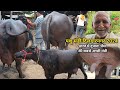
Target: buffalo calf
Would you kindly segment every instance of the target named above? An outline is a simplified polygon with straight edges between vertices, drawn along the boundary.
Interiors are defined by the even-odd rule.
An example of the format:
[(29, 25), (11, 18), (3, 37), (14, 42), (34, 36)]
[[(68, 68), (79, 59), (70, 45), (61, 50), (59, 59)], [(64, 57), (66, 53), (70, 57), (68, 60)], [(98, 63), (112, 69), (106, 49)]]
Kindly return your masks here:
[(84, 70), (83, 65), (81, 59), (82, 61), (82, 59), (78, 53), (77, 50), (59, 50), (55, 49), (47, 50), (38, 50), (38, 48), (36, 47), (28, 47), (30, 48), (26, 48), (26, 49), (19, 52), (16, 52), (15, 55), (16, 59), (17, 58), (32, 59), (37, 62), (38, 62), (38, 64), (42, 66), (45, 72), (45, 75), (47, 79), (54, 79), (54, 76), (57, 74), (64, 73), (68, 73), (68, 80), (71, 76), (71, 75), (77, 72), (77, 71), (79, 67), (84, 75), (84, 78), (87, 79), (87, 76)]

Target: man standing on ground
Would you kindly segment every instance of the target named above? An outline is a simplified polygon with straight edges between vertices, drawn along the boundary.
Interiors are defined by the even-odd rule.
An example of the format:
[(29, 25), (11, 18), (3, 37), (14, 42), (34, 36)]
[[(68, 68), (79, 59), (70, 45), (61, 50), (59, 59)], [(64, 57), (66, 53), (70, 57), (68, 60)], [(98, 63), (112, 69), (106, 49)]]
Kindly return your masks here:
[(35, 28), (35, 34), (36, 32), (35, 39), (35, 43), (34, 44), (38, 46), (41, 50), (45, 50), (45, 45), (42, 34), (41, 33), (41, 25), (44, 19), (43, 13), (44, 15), (44, 11), (37, 11), (36, 14), (37, 17), (34, 23), (33, 23), (29, 20), (27, 20), (28, 23)]
[[(85, 31), (87, 27), (87, 23), (86, 18), (83, 12), (81, 10), (80, 15), (78, 15), (76, 19), (77, 21), (76, 34), (77, 37), (83, 38), (84, 36)], [(80, 34), (78, 36), (78, 31)]]

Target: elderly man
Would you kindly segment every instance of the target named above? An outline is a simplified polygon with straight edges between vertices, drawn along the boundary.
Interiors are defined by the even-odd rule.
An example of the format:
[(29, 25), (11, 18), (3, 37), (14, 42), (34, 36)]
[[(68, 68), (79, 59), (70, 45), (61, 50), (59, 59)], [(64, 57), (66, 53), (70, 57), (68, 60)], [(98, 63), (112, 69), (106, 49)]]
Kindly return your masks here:
[(120, 37), (116, 36), (113, 32), (110, 31), (111, 26), (111, 22), (109, 14), (105, 11), (98, 11), (97, 13), (96, 11), (95, 17), (94, 15), (92, 26), (95, 32), (95, 34), (88, 35), (84, 36), (87, 38), (94, 39), (102, 39), (113, 38), (117, 38), (118, 39), (118, 43), (112, 44), (107, 44), (109, 47), (109, 45), (112, 46), (116, 46), (120, 47), (120, 40), (119, 42), (120, 38)]

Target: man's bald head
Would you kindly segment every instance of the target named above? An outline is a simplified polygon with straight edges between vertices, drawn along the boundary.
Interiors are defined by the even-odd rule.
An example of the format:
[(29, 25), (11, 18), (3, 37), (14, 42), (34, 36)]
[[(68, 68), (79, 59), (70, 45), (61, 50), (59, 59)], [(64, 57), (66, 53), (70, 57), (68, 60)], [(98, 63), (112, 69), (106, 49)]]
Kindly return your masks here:
[(93, 23), (94, 23), (96, 16), (102, 15), (106, 17), (107, 19), (108, 17), (108, 21), (111, 23), (110, 15), (105, 11), (99, 11), (97, 12), (96, 12), (95, 16), (93, 18)]
[(93, 20), (92, 26), (96, 34), (96, 38), (105, 38), (108, 34), (110, 31), (111, 24), (110, 15), (105, 11), (100, 11), (96, 12), (96, 13)]

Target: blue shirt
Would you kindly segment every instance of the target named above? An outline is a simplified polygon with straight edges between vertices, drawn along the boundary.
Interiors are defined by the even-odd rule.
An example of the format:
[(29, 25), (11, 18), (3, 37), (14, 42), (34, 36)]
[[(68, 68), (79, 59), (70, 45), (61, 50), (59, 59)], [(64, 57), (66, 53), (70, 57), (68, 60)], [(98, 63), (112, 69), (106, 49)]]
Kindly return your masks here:
[(41, 15), (38, 17), (37, 18), (34, 23), (36, 24), (35, 33), (36, 31), (36, 36), (34, 37), (38, 38), (42, 38), (41, 29), (41, 25), (44, 19), (43, 15)]

